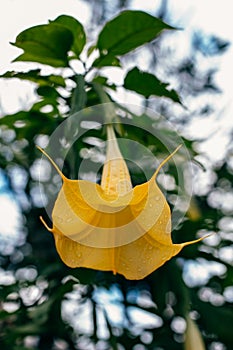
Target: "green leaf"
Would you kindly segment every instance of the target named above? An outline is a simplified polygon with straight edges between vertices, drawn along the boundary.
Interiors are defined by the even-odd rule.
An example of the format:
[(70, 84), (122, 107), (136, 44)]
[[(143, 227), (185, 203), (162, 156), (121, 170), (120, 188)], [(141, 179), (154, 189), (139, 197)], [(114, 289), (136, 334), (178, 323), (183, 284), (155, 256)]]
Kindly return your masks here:
[(101, 56), (94, 61), (93, 63), (93, 67), (102, 68), (100, 67), (113, 66), (120, 67), (121, 65), (121, 64), (118, 58), (113, 55), (110, 54), (106, 56)]
[[(48, 117), (53, 117), (59, 115), (59, 111), (57, 102), (53, 97), (49, 98), (46, 97), (41, 100), (37, 102), (32, 106), (31, 111), (36, 112), (38, 112), (44, 114)], [(49, 106), (51, 110), (48, 112), (43, 112), (43, 107), (46, 107), (44, 106)]]
[(103, 76), (99, 76), (95, 77), (92, 81), (93, 82), (95, 82), (102, 85), (107, 85), (108, 78)]
[(20, 326), (16, 326), (14, 329), (14, 333), (18, 335), (37, 335), (42, 333), (46, 330), (39, 325), (31, 323), (27, 323), (29, 324), (23, 324)]
[(55, 23), (60, 25), (68, 29), (72, 32), (74, 39), (73, 45), (72, 45), (71, 49), (76, 55), (78, 58), (85, 45), (86, 41), (86, 35), (83, 27), (81, 23), (77, 20), (71, 16), (66, 15), (62, 15), (58, 17), (51, 23)]
[(175, 102), (182, 104), (180, 98), (175, 90), (168, 90), (167, 87), (169, 84), (162, 82), (155, 76), (149, 73), (141, 71), (136, 67), (127, 73), (124, 82), (124, 86), (126, 89), (134, 91), (148, 98), (152, 95), (157, 96), (163, 96), (169, 98)]
[(49, 82), (50, 82), (56, 86), (60, 86), (64, 87), (66, 86), (65, 79), (61, 76), (57, 75), (53, 75), (53, 74), (49, 76), (48, 77)]
[(116, 89), (116, 85), (112, 83), (108, 83), (108, 78), (103, 76), (96, 76), (92, 81), (92, 82), (100, 84), (105, 86), (115, 91)]
[(42, 325), (44, 323), (48, 320), (50, 311), (52, 306), (54, 302), (54, 297), (50, 297), (48, 300), (30, 309), (28, 313), (29, 318), (32, 319), (33, 323), (38, 325)]
[(19, 139), (24, 138), (30, 140), (37, 134), (49, 134), (53, 132), (56, 125), (56, 121), (51, 117), (50, 113), (43, 113), (38, 110), (42, 107), (48, 102), (41, 101), (36, 103), (32, 107), (30, 111), (21, 111), (14, 114), (4, 116), (1, 120), (1, 125), (5, 125), (9, 128), (15, 130), (16, 134), (16, 138)]
[(42, 86), (37, 89), (37, 91), (38, 95), (55, 100), (57, 100), (60, 96), (61, 98), (61, 96), (56, 89), (50, 86)]
[(220, 338), (218, 339), (226, 344), (231, 344), (232, 346), (233, 340), (233, 334), (226, 325), (233, 325), (233, 314), (232, 309), (224, 305), (216, 307), (207, 302), (204, 302), (197, 298), (197, 296), (193, 294), (194, 299), (195, 303), (195, 307), (200, 315), (200, 320), (210, 334), (215, 334)]
[(64, 67), (68, 66), (68, 60), (67, 55), (73, 43), (73, 35), (70, 30), (60, 25), (54, 23), (50, 23), (47, 25), (40, 25), (27, 29), (19, 34), (16, 39), (16, 41), (13, 45), (24, 50), (24, 53), (16, 58), (14, 61), (30, 61), (50, 65), (54, 67)]
[(17, 78), (22, 80), (26, 80), (37, 83), (38, 84), (42, 86), (45, 85), (60, 86), (64, 87), (66, 86), (65, 81), (63, 77), (58, 75), (40, 75), (41, 70), (39, 69), (34, 69), (36, 70), (31, 70), (27, 72), (21, 72), (9, 71), (1, 75), (0, 74), (0, 78)]
[(167, 29), (175, 29), (159, 19), (141, 11), (130, 11), (128, 10), (123, 12), (112, 20), (106, 23), (106, 24), (100, 33), (97, 44), (97, 48), (99, 48), (101, 56), (105, 56), (108, 54), (117, 55), (121, 55), (125, 54), (134, 49), (156, 38), (162, 30)]

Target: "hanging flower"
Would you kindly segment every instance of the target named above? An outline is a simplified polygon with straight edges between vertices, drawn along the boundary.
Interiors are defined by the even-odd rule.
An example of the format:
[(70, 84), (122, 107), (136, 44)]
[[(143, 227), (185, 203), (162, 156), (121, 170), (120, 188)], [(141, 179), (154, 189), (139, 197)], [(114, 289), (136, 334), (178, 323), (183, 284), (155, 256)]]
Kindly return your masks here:
[(38, 147), (52, 163), (62, 178), (63, 184), (55, 203), (52, 214), (53, 227), (49, 228), (41, 217), (41, 220), (47, 229), (53, 233), (57, 250), (64, 263), (70, 267), (83, 267), (106, 271), (112, 271), (123, 275), (128, 279), (141, 279), (151, 273), (180, 252), (183, 247), (201, 240), (197, 240), (179, 244), (173, 244), (171, 238), (171, 217), (170, 208), (156, 182), (157, 175), (162, 166), (175, 154), (179, 147), (161, 163), (150, 180), (145, 183), (132, 188), (131, 178), (126, 164), (120, 152), (113, 128), (109, 125), (107, 129), (107, 154), (100, 185), (84, 180), (70, 180), (63, 174), (55, 163), (42, 149)]

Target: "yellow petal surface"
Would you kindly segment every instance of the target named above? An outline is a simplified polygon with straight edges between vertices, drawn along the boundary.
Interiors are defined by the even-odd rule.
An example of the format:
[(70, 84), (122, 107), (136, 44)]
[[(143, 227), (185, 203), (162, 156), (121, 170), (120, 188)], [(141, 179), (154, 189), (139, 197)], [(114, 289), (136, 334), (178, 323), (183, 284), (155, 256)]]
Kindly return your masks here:
[(132, 186), (130, 175), (127, 167), (126, 163), (123, 158), (118, 145), (114, 131), (112, 126), (108, 125), (107, 128), (107, 141), (108, 139), (107, 150), (106, 161), (104, 167), (101, 182), (101, 186), (107, 195), (116, 195), (120, 196), (124, 195), (131, 190)]
[(65, 264), (71, 267), (85, 267), (105, 271), (112, 271), (115, 273), (120, 273), (130, 280), (136, 280), (144, 278), (162, 265), (173, 256), (179, 253), (182, 248), (182, 245), (165, 246), (152, 240), (145, 236), (129, 244), (120, 247), (112, 248), (95, 248), (80, 244), (68, 238), (54, 228), (53, 231), (57, 250), (61, 258)]
[(50, 157), (42, 150), (56, 168), (63, 180), (63, 185), (58, 195), (52, 214), (53, 228), (49, 230), (53, 233), (57, 250), (64, 263), (71, 267), (83, 267), (123, 274), (128, 279), (142, 279), (162, 265), (173, 256), (179, 253), (183, 246), (197, 242), (196, 241), (179, 244), (173, 244), (171, 238), (171, 213), (167, 202), (156, 182), (156, 177), (162, 165), (173, 156), (174, 152), (164, 161), (160, 165), (150, 180), (143, 184), (132, 188), (131, 180), (127, 166), (122, 156), (112, 127), (108, 126), (107, 130), (108, 140), (106, 161), (103, 170), (101, 185), (82, 180), (70, 180), (64, 176)]

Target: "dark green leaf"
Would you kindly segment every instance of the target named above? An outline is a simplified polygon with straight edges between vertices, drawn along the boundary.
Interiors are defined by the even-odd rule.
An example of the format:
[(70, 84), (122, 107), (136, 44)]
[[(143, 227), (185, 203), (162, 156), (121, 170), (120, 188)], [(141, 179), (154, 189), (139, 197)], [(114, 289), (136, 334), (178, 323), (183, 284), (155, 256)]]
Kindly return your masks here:
[(43, 328), (36, 324), (30, 323), (26, 324), (24, 324), (20, 326), (14, 328), (14, 332), (18, 335), (37, 335), (44, 332), (45, 330)]
[(42, 86), (37, 89), (37, 91), (38, 95), (52, 99), (56, 100), (58, 100), (56, 99), (60, 97), (60, 95), (56, 89), (50, 86)]
[(101, 56), (94, 61), (93, 63), (93, 67), (97, 67), (99, 68), (107, 66), (116, 66), (120, 67), (121, 65), (119, 59), (113, 55), (110, 54), (106, 56)]
[(65, 87), (65, 81), (63, 77), (58, 75), (40, 75), (41, 70), (39, 69), (34, 69), (36, 70), (31, 70), (27, 72), (21, 72), (9, 71), (1, 75), (0, 74), (0, 78), (17, 78), (22, 80), (26, 80), (34, 82), (42, 86), (44, 85), (48, 85), (59, 86)]
[[(31, 111), (35, 112), (39, 112), (40, 113), (48, 116), (49, 117), (57, 116), (59, 113), (59, 112), (56, 99), (55, 99), (52, 97), (45, 97), (45, 98), (37, 102), (32, 106)], [(46, 112), (44, 113), (42, 108), (46, 106), (50, 106), (51, 110), (52, 111)]]
[(108, 83), (108, 78), (103, 76), (98, 76), (94, 78), (92, 82), (100, 84), (112, 89), (112, 90), (116, 90), (116, 85), (111, 83)]
[(99, 48), (101, 56), (104, 56), (108, 54), (117, 55), (121, 55), (125, 54), (134, 49), (156, 38), (162, 30), (167, 29), (175, 29), (159, 19), (141, 11), (124, 11), (119, 15), (112, 20), (106, 23), (99, 35), (97, 46)]
[(49, 316), (50, 311), (54, 301), (54, 297), (51, 297), (50, 299), (34, 307), (29, 311), (28, 315), (30, 319), (32, 319), (34, 324), (41, 325), (46, 322)]
[(136, 67), (129, 71), (125, 77), (124, 86), (125, 88), (136, 92), (148, 98), (152, 95), (161, 97), (162, 96), (169, 98), (175, 102), (181, 103), (180, 99), (176, 91), (167, 89), (168, 84), (160, 81), (157, 77), (149, 73), (141, 71)]
[[(42, 101), (39, 102), (34, 104), (31, 110), (27, 112), (25, 111), (20, 111), (15, 114), (9, 115), (4, 116), (1, 120), (1, 124), (6, 126), (11, 129), (15, 130), (17, 139), (24, 138), (30, 140), (37, 134), (50, 134), (54, 129), (56, 125), (56, 121), (52, 118), (50, 114), (56, 112), (46, 113), (41, 113), (40, 108), (49, 103)], [(54, 110), (56, 108), (53, 104)]]
[(16, 58), (14, 61), (31, 61), (49, 65), (56, 67), (64, 67), (68, 66), (68, 61), (67, 54), (71, 47), (73, 43), (73, 35), (70, 30), (60, 25), (53, 23), (46, 25), (41, 25), (29, 28), (22, 32), (17, 36), (16, 41), (13, 45), (24, 50), (24, 53)]
[(220, 340), (228, 344), (233, 344), (233, 334), (226, 325), (233, 325), (233, 312), (232, 307), (222, 306), (217, 306), (219, 307), (214, 306), (207, 302), (200, 301), (196, 296), (194, 298), (195, 302), (195, 306), (197, 310), (200, 314), (200, 318), (201, 322), (205, 325), (206, 329), (212, 334), (217, 334)]
[(93, 81), (94, 82), (98, 83), (102, 85), (106, 85), (107, 83), (108, 78), (103, 76), (98, 76), (94, 78)]
[(72, 17), (67, 15), (62, 15), (55, 19), (54, 23), (58, 24), (68, 29), (72, 32), (74, 39), (73, 46), (72, 44), (71, 50), (75, 53), (78, 58), (80, 54), (81, 53), (86, 42), (86, 35), (84, 29), (82, 25), (79, 21)]
[(58, 75), (53, 75), (53, 74), (49, 76), (48, 77), (49, 81), (55, 85), (56, 86), (60, 86), (65, 87), (66, 85), (65, 81), (63, 77)]

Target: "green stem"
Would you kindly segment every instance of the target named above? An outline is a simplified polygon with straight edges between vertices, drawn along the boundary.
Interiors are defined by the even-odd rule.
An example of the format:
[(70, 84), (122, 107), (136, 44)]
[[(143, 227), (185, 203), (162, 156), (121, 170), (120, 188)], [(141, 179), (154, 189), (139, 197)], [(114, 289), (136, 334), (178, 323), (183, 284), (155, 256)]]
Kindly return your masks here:
[(101, 102), (104, 104), (104, 116), (106, 124), (112, 124), (112, 123), (116, 116), (115, 109), (113, 104), (106, 92), (105, 92), (103, 87), (102, 85), (97, 83), (93, 83), (93, 86), (99, 97)]

